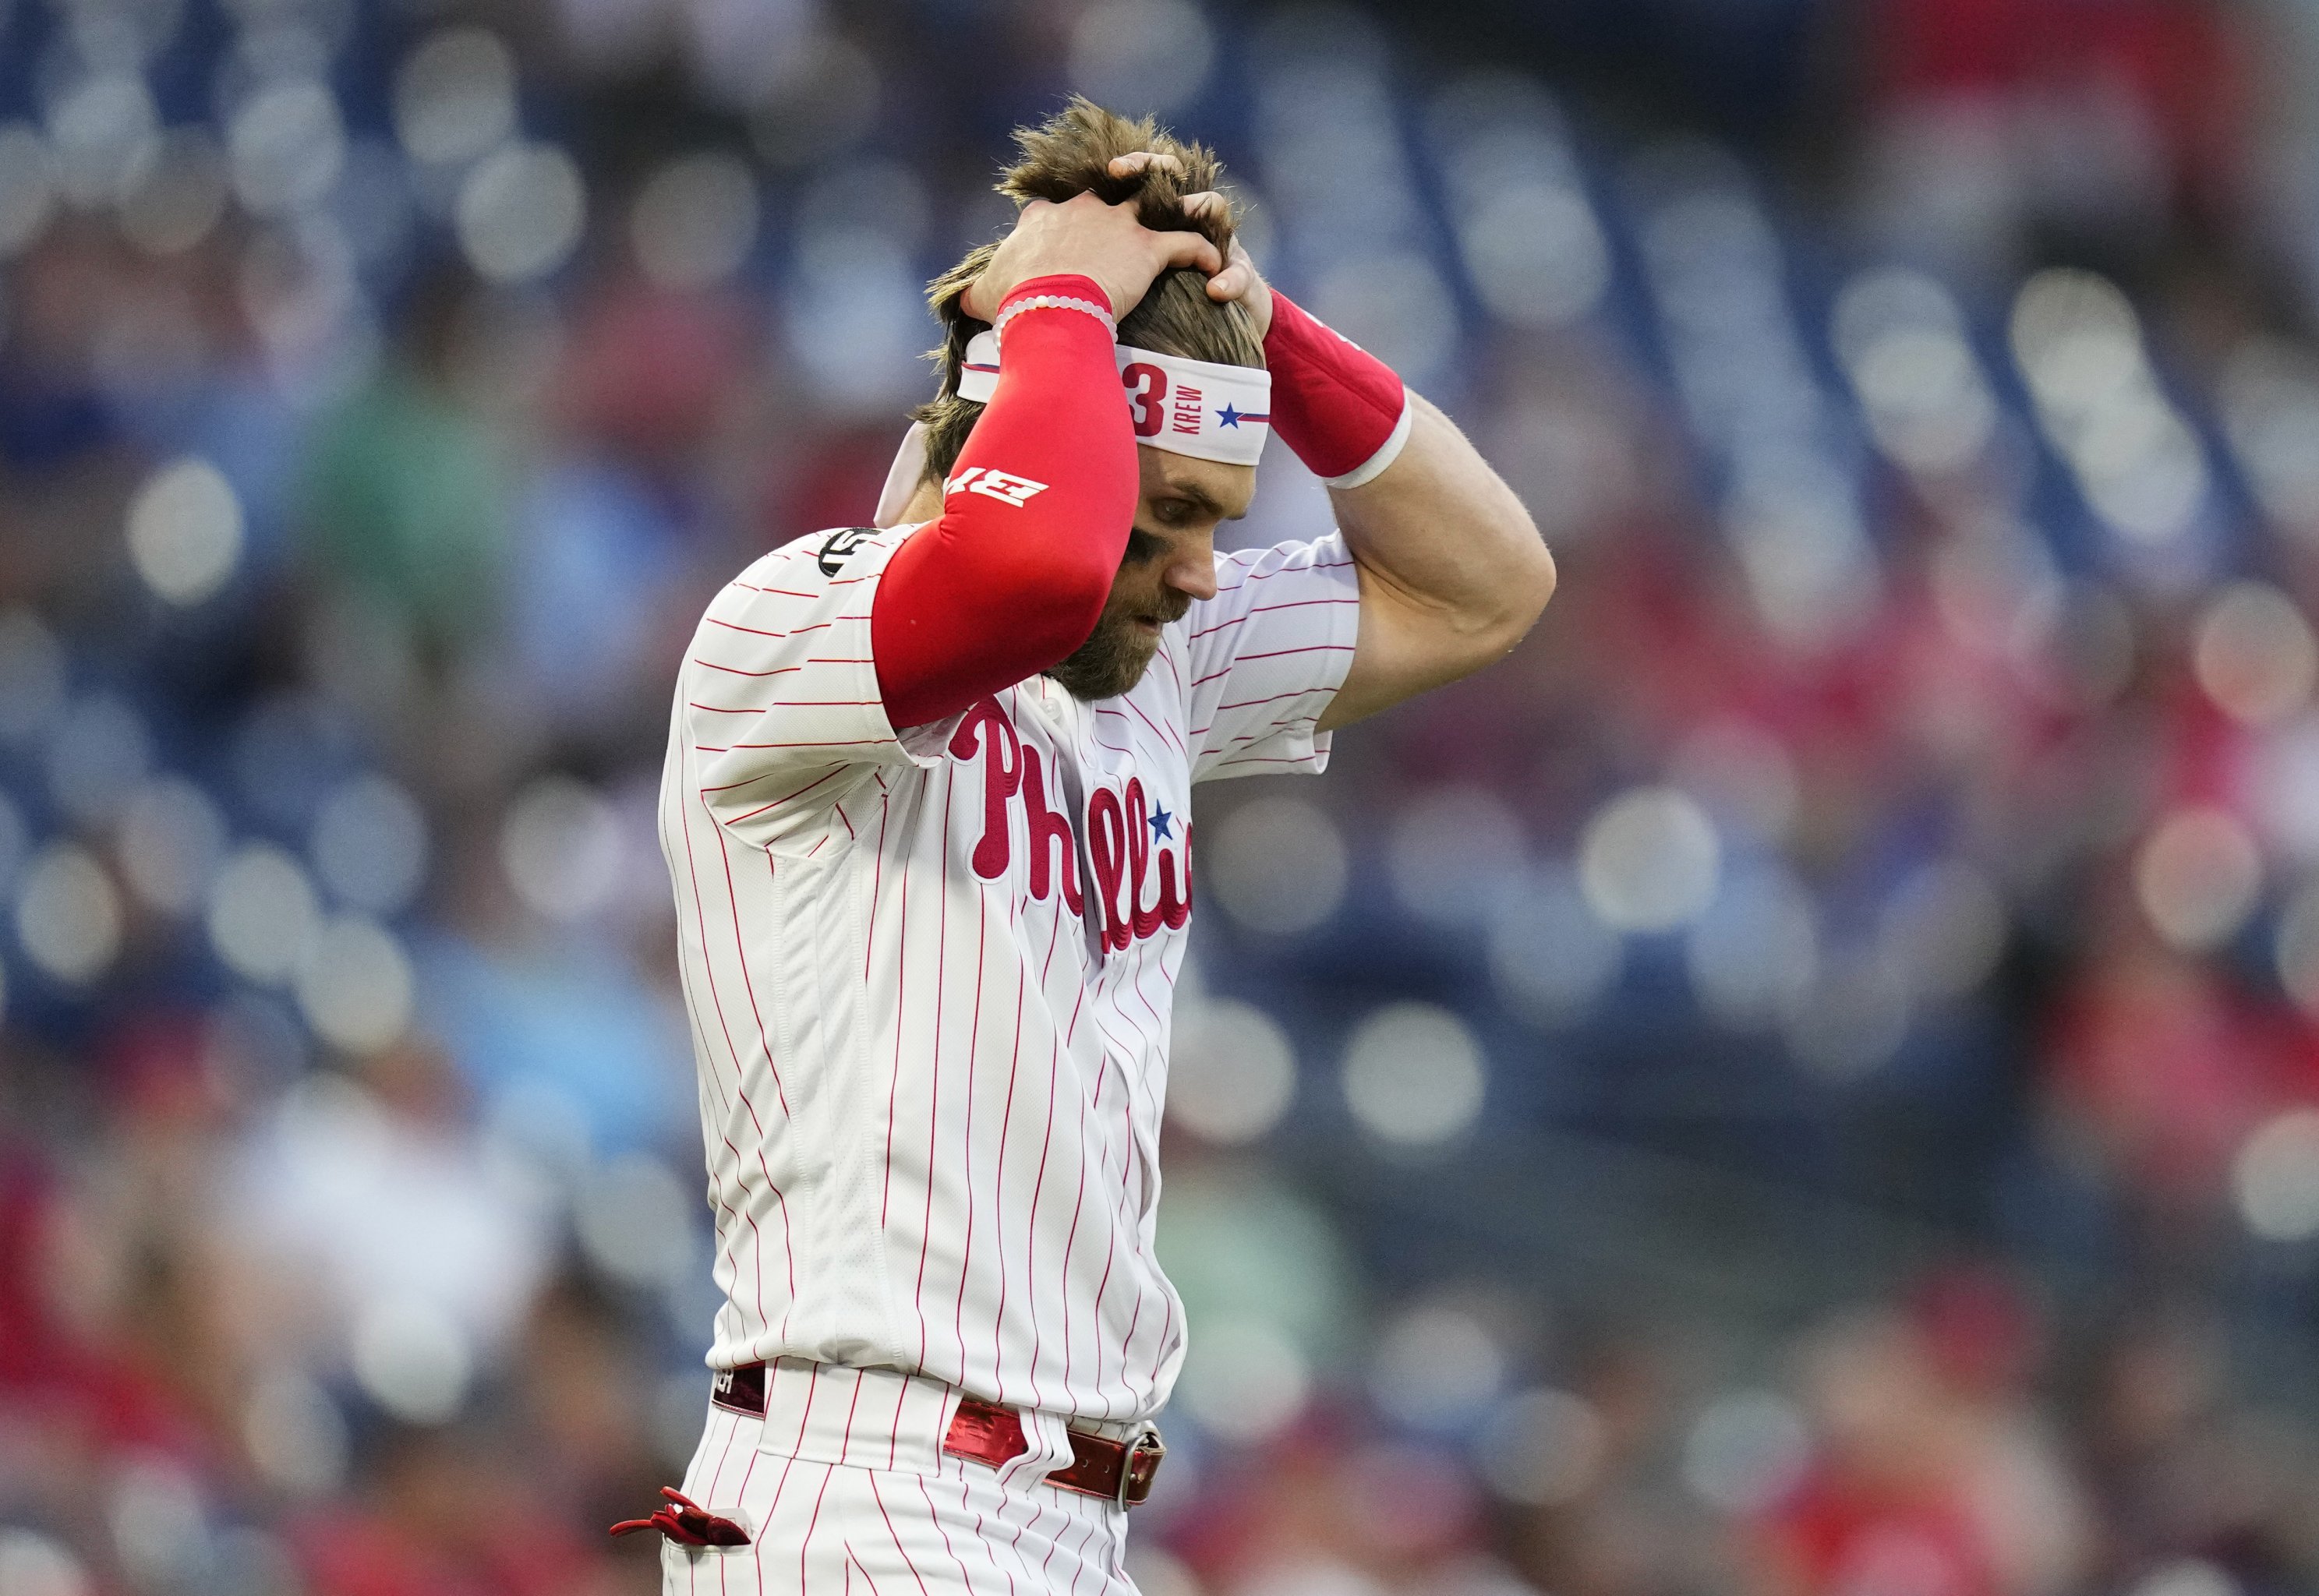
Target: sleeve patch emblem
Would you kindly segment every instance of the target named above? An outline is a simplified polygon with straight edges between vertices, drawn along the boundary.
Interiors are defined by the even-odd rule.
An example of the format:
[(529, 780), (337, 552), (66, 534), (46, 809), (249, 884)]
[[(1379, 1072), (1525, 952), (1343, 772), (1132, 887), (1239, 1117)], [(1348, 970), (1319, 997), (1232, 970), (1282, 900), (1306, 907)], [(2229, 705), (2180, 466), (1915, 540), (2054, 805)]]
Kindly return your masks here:
[(870, 527), (850, 527), (835, 532), (823, 543), (817, 555), (817, 566), (825, 576), (835, 576), (863, 543), (875, 535), (877, 529)]

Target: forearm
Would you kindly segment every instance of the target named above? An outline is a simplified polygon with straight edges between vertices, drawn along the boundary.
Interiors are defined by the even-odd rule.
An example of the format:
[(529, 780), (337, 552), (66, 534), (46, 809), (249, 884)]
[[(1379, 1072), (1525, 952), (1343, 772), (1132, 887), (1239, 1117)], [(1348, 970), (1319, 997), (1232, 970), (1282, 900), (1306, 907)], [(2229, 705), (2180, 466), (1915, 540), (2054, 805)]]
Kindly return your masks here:
[(1361, 587), (1360, 636), (1349, 674), (1321, 725), (1330, 729), (1480, 669), (1512, 648), (1536, 619), (1554, 590), (1554, 564), (1522, 504), (1446, 416), (1406, 388), (1390, 370), (1274, 292), (1267, 356), (1273, 373), (1275, 430), (1330, 487), (1337, 521), (1358, 567)]
[(1336, 520), (1365, 578), (1389, 589), (1404, 606), (1432, 613), (1451, 634), (1472, 639), (1484, 660), (1511, 646), (1535, 620), (1551, 592), (1556, 574), (1551, 556), (1521, 502), (1451, 420), (1421, 395), (1409, 394), (1412, 422), (1406, 443), (1388, 468), (1362, 487), (1331, 490)]
[[(1005, 370), (945, 488), (942, 515), (898, 550), (872, 602), (872, 642), (880, 691), (889, 720), (898, 728), (937, 720), (1057, 663), (1084, 642), (1101, 614), (1132, 527), (1137, 490), (1135, 446), (1127, 411), (1117, 401), (1118, 382), (1111, 334), (1097, 318), (1073, 310), (1035, 309), (1016, 314), (1005, 331)], [(1050, 279), (1024, 284), (1025, 289), (1101, 300), (1100, 291), (1084, 279)]]

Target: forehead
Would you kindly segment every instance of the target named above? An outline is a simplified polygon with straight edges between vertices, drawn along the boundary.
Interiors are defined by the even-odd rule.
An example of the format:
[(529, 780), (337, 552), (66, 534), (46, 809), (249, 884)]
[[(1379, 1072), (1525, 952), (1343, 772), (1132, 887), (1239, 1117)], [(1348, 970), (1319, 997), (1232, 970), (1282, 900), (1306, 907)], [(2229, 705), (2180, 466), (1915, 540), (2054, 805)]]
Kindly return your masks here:
[(1205, 460), (1168, 452), (1147, 445), (1138, 445), (1141, 495), (1147, 501), (1173, 494), (1209, 507), (1223, 518), (1236, 518), (1246, 513), (1255, 491), (1257, 472), (1254, 466)]

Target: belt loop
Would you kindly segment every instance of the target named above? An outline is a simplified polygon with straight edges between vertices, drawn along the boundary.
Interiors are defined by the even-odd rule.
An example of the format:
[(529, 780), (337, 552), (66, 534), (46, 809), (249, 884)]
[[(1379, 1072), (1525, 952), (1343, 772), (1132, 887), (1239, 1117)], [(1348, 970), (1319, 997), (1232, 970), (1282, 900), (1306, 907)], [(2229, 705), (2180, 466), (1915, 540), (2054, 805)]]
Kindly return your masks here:
[(1069, 1467), (1077, 1457), (1068, 1421), (1059, 1415), (1031, 1409), (1018, 1410), (1031, 1450), (1005, 1472), (1004, 1477), (1009, 1483), (1018, 1480), (1024, 1483), (1039, 1483), (1056, 1471)]

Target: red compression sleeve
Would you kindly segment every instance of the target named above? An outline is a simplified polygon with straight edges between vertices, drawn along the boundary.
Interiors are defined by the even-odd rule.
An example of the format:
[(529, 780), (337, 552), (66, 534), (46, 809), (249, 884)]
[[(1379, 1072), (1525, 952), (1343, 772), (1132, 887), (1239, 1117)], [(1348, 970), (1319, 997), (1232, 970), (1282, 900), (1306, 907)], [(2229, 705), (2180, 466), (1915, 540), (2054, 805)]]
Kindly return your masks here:
[[(1139, 490), (1135, 441), (1121, 391), (1113, 335), (1097, 317), (1069, 307), (1019, 311), (1004, 327), (1002, 374), (948, 481), (941, 518), (913, 534), (893, 555), (872, 601), (871, 637), (881, 695), (890, 724), (900, 728), (937, 720), (1059, 663), (1086, 640), (1102, 614), (1132, 527)], [(1090, 278), (1054, 275), (1027, 281), (1008, 295), (1007, 305), (1033, 293), (1084, 300), (1107, 310), (1109, 300)]]
[(1272, 291), (1273, 316), (1265, 341), (1266, 361), (1272, 375), (1271, 427), (1307, 467), (1335, 487), (1351, 488), (1371, 479), (1390, 464), (1407, 431), (1407, 396), (1402, 381), (1385, 364), (1327, 327), (1276, 289)]

